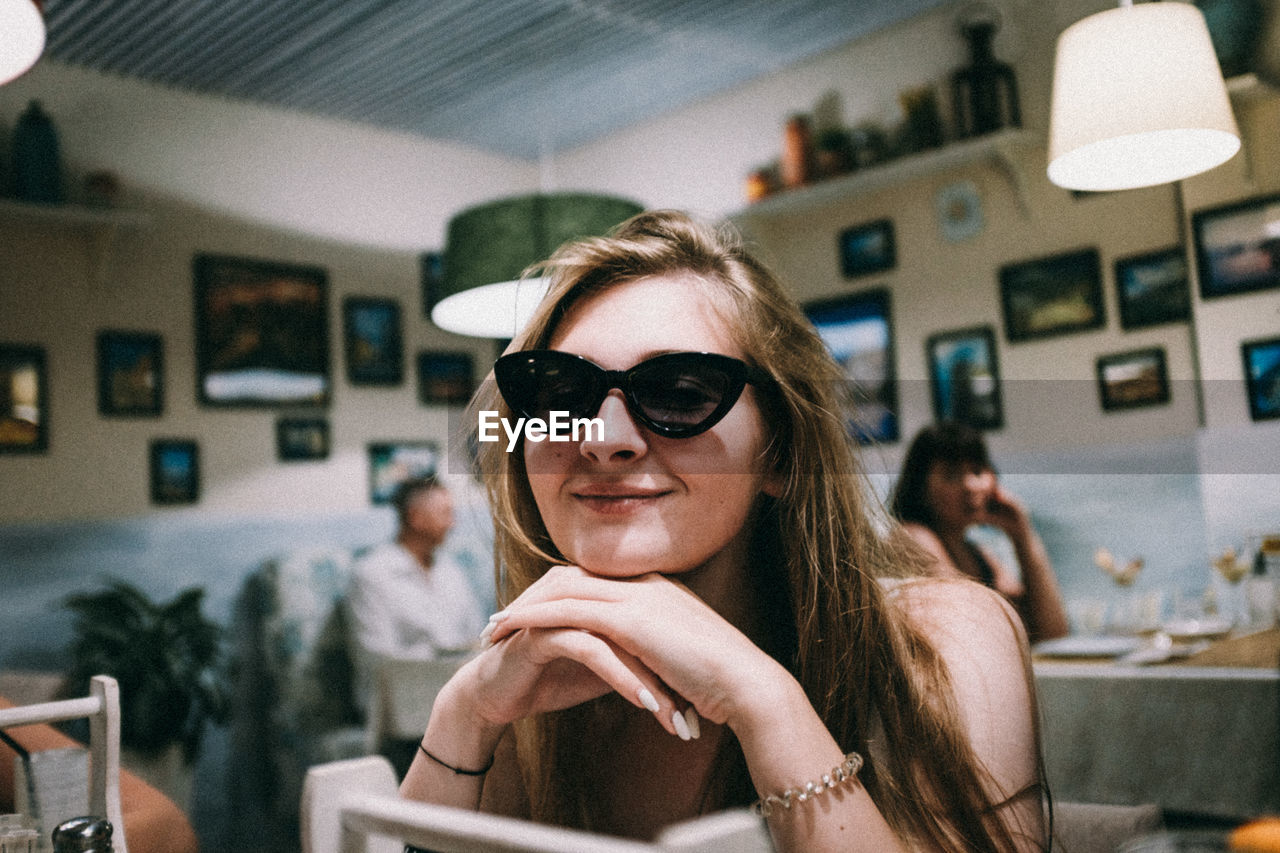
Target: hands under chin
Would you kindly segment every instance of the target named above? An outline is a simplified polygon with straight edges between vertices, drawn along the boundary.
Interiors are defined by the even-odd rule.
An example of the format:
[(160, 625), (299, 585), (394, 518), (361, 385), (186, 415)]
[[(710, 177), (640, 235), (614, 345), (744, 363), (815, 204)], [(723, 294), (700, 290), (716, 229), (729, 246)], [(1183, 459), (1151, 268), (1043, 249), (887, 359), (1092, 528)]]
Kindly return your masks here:
[(688, 708), (704, 719), (733, 726), (767, 690), (761, 690), (761, 679), (791, 676), (738, 630), (679, 582), (655, 573), (624, 579), (605, 578), (574, 566), (556, 566), (551, 569), (489, 623), (486, 650), (458, 674), (465, 679), (476, 713), (492, 725), (504, 725), (528, 715), (571, 707), (611, 691), (653, 714), (668, 732), (686, 739), (691, 735)]

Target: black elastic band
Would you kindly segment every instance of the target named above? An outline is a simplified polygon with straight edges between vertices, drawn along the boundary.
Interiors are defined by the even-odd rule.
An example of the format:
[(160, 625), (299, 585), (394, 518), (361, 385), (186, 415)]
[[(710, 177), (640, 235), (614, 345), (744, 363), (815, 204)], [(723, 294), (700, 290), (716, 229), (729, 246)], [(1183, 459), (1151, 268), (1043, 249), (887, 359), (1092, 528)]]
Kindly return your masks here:
[(479, 770), (469, 770), (456, 767), (445, 762), (433, 754), (420, 742), (418, 746), (420, 751), (430, 759), (458, 775), (477, 777), (485, 775), (491, 768), (494, 762), (492, 755), (487, 765)]

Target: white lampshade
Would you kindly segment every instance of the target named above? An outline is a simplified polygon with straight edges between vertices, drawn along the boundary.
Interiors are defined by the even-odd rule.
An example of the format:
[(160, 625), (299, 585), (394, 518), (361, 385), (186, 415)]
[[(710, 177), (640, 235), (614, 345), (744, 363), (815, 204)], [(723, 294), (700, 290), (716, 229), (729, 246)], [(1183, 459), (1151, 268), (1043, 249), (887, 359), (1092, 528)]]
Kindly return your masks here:
[(0, 0), (0, 84), (7, 83), (27, 71), (38, 59), (43, 51), (45, 43), (45, 28), (40, 8), (34, 0)]
[(532, 277), (521, 280), (514, 280), (481, 285), (451, 295), (436, 303), (431, 312), (431, 321), (441, 328), (466, 336), (497, 338), (513, 338), (529, 321), (547, 291), (550, 280), (544, 277)]
[(1048, 178), (1055, 184), (1071, 189), (1097, 191), (1129, 189), (1176, 181), (1221, 165), (1240, 149), (1239, 133), (1203, 14), (1196, 6), (1180, 2), (1160, 2), (1121, 7), (1092, 15), (1067, 28), (1058, 38), (1050, 120)]

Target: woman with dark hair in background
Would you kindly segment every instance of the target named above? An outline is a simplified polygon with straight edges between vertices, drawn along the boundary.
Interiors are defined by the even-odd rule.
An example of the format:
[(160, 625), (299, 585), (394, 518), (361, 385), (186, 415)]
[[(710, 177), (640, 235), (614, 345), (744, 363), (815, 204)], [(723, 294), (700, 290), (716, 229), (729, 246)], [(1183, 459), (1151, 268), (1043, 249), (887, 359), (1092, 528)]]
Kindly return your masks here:
[[(981, 432), (961, 423), (945, 422), (922, 429), (912, 441), (891, 500), (891, 510), (914, 540), (935, 558), (930, 571), (940, 577), (970, 577), (1000, 592), (1018, 608), (1032, 642), (1064, 636), (1069, 628), (1059, 586), (1046, 551), (1019, 499), (1000, 483)], [(994, 556), (966, 536), (973, 525), (990, 525), (1002, 531), (1013, 545), (1021, 573), (1021, 579)]]

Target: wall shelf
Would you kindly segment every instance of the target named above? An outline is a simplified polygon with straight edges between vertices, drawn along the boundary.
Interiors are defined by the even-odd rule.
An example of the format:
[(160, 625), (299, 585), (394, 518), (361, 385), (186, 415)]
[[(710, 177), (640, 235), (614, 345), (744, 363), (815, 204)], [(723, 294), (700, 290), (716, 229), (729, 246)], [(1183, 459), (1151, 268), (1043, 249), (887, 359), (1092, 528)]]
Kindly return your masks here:
[(105, 280), (113, 244), (122, 230), (142, 228), (152, 221), (148, 214), (135, 210), (111, 208), (96, 208), (79, 205), (39, 204), (0, 198), (0, 220), (32, 225), (51, 227), (80, 233), (86, 239), (95, 284), (102, 284)]
[(975, 163), (988, 163), (999, 169), (1010, 185), (1024, 214), (1029, 212), (1028, 192), (1025, 178), (1017, 153), (1041, 143), (1039, 135), (1029, 130), (1015, 128), (996, 132), (981, 137), (950, 143), (940, 148), (903, 157), (801, 188), (781, 191), (752, 204), (733, 215), (735, 219), (789, 215), (841, 199), (867, 193), (897, 184)]

